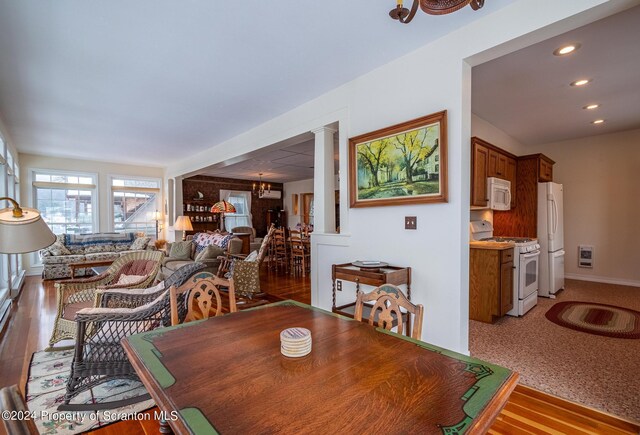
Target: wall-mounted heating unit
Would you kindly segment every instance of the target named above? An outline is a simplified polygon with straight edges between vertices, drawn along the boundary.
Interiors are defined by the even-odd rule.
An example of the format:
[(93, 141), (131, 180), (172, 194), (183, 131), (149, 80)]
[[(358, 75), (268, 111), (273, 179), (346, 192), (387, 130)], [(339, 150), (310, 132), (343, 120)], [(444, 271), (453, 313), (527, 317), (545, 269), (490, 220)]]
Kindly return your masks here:
[(594, 247), (589, 245), (578, 245), (578, 267), (587, 268), (593, 268), (593, 253)]

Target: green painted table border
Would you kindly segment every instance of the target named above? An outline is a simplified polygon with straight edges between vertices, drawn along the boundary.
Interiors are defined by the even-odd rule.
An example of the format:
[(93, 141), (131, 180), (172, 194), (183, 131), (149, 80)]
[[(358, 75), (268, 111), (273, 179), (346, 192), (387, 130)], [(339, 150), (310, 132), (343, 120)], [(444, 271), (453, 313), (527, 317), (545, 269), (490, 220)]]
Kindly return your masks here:
[[(503, 367), (402, 335), (376, 327), (378, 331), (412, 343), (427, 350), (432, 351), (453, 359), (467, 363), (466, 370), (475, 374), (477, 379), (473, 386), (463, 395), (462, 400), (466, 403), (462, 406), (466, 416), (461, 422), (454, 425), (441, 428), (444, 434), (451, 434), (464, 433), (500, 386), (509, 378), (511, 371)], [(207, 320), (202, 320), (179, 325), (155, 329), (128, 337), (129, 342), (143, 360), (147, 368), (162, 388), (167, 388), (175, 383), (175, 379), (161, 362), (162, 355), (153, 344), (154, 339), (174, 330), (197, 325)], [(193, 433), (216, 434), (218, 433), (198, 408), (186, 408), (179, 411), (185, 423)], [(254, 311), (276, 306), (296, 306), (340, 318), (349, 321), (355, 321), (354, 319), (316, 307), (293, 300), (286, 300), (247, 309), (242, 311)]]

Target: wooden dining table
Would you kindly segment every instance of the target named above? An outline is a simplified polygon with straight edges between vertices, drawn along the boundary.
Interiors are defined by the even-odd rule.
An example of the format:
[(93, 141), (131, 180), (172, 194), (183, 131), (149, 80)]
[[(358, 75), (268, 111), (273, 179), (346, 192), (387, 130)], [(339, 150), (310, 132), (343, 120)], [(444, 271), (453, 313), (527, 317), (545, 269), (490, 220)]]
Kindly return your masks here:
[[(160, 328), (123, 339), (124, 347), (139, 376), (160, 409), (166, 413), (169, 424), (176, 434), (315, 433), (433, 433), (448, 434), (485, 432), (503, 407), (517, 382), (518, 375), (505, 368), (374, 327), (333, 313), (293, 301), (284, 301), (249, 310), (167, 328)], [(311, 330), (312, 353), (300, 358), (284, 357), (280, 351), (280, 331), (292, 327), (302, 327)]]

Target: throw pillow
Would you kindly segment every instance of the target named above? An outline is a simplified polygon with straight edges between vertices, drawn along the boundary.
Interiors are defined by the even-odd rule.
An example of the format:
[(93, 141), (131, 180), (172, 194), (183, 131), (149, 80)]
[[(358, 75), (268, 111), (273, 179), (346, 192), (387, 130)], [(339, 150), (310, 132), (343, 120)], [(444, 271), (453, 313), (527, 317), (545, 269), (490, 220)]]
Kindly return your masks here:
[(145, 275), (131, 275), (121, 274), (118, 280), (117, 284), (132, 284), (136, 283), (146, 277)]
[(250, 262), (254, 262), (257, 260), (258, 256), (257, 250), (256, 252), (255, 250), (249, 254), (244, 260), (245, 261)]
[(169, 256), (175, 259), (187, 260), (191, 259), (192, 245), (191, 241), (181, 241), (172, 243), (170, 252)]
[(147, 237), (137, 237), (131, 245), (131, 250), (145, 250), (151, 238)]
[(64, 245), (64, 234), (56, 236), (56, 241), (52, 245), (45, 249), (45, 251), (49, 251), (50, 255), (56, 256), (63, 255), (71, 255), (71, 251)]
[(208, 246), (199, 253), (197, 255), (195, 258), (195, 261), (200, 261), (210, 259), (215, 259), (219, 256), (224, 254), (224, 250), (217, 246), (212, 245)]

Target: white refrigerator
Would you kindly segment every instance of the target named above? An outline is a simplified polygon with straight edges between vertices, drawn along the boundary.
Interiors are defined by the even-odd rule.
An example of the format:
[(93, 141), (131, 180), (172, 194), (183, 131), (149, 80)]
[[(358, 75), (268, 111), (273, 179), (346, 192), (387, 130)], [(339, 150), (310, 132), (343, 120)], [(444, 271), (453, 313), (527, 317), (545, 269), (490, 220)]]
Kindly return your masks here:
[(547, 182), (538, 184), (538, 210), (537, 237), (541, 247), (539, 275), (539, 296), (554, 298), (556, 293), (564, 287), (564, 258), (565, 254), (564, 247), (563, 224), (563, 186), (557, 183)]

